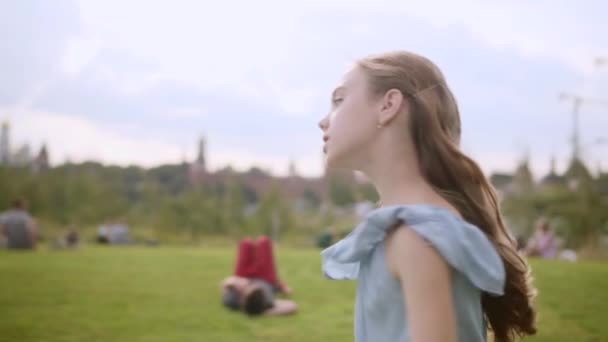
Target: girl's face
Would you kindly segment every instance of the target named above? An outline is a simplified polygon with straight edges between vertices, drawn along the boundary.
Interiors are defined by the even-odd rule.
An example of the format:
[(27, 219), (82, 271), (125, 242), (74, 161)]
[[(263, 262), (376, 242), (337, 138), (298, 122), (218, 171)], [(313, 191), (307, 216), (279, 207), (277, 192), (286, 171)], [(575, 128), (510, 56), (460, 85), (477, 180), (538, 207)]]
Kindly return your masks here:
[(358, 68), (354, 68), (345, 74), (341, 82), (331, 95), (331, 109), (329, 114), (320, 121), (319, 126), (323, 132), (324, 145), (323, 149), (326, 160), (326, 168), (330, 169), (334, 168), (359, 169), (365, 163), (369, 150), (370, 144), (377, 134), (379, 101), (373, 99), (368, 88), (367, 78), (363, 71)]

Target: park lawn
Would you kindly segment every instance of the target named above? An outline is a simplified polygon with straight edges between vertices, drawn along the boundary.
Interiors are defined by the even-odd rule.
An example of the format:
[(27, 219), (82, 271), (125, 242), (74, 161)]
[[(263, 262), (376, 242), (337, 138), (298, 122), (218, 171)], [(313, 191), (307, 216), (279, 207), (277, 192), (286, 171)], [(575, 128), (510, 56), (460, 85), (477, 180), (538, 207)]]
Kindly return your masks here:
[[(328, 281), (321, 276), (319, 250), (284, 248), (277, 249), (281, 276), (294, 288), (294, 299), (299, 303), (300, 313), (291, 317), (251, 319), (223, 308), (220, 304), (219, 281), (232, 270), (235, 248), (120, 247), (116, 248), (85, 247), (75, 251), (51, 251), (44, 248), (33, 253), (19, 253), (0, 252), (0, 341), (278, 341), (353, 341), (352, 327), (355, 287), (355, 282)], [(538, 336), (527, 341), (608, 341), (608, 264), (585, 262), (574, 264), (559, 262), (533, 261), (533, 267), (540, 292), (538, 303), (540, 312)]]

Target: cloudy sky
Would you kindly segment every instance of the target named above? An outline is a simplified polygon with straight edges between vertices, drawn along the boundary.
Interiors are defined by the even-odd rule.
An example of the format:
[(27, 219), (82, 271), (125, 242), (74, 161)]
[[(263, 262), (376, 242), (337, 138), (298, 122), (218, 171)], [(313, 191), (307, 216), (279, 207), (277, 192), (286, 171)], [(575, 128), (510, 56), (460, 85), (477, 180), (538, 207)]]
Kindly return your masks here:
[[(475, 0), (447, 1), (403, 1), (312, 0), (297, 2), (274, 0), (212, 2), (208, 1), (24, 0), (0, 2), (0, 119), (11, 120), (13, 146), (28, 142), (37, 150), (42, 142), (48, 143), (53, 163), (91, 159), (122, 165), (135, 163), (147, 166), (195, 158), (197, 139), (204, 134), (208, 141), (208, 159), (212, 169), (230, 164), (241, 169), (257, 164), (278, 174), (286, 172), (289, 159), (294, 159), (301, 173), (314, 176), (322, 171), (321, 136), (316, 124), (328, 109), (329, 94), (349, 63), (359, 57), (386, 50), (407, 49), (427, 56), (441, 66), (459, 101), (463, 118), (463, 148), (481, 163), (485, 171), (511, 170), (528, 150), (537, 176), (547, 171), (551, 156), (556, 156), (560, 170), (564, 168), (570, 153), (571, 103), (558, 101), (560, 91), (608, 99), (608, 65), (595, 67), (594, 58), (608, 55), (608, 4), (604, 1), (497, 1)], [(584, 156), (594, 170), (600, 162), (608, 170), (608, 145), (592, 145), (595, 139), (608, 136), (608, 107), (586, 102), (581, 109), (582, 142), (587, 146)]]

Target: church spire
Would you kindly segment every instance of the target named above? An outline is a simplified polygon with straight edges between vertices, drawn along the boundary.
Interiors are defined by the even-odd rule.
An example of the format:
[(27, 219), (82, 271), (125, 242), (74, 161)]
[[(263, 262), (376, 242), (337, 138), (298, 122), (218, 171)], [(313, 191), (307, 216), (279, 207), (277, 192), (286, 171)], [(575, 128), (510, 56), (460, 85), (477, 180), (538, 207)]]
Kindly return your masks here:
[(199, 141), (197, 158), (196, 162), (200, 168), (201, 167), (204, 170), (206, 170), (206, 140), (204, 136), (201, 136), (200, 140)]
[(295, 162), (292, 158), (289, 163), (288, 172), (288, 176), (291, 177), (297, 177), (298, 175), (297, 169), (295, 163)]
[(555, 156), (552, 156), (550, 162), (550, 174), (556, 174), (556, 160)]

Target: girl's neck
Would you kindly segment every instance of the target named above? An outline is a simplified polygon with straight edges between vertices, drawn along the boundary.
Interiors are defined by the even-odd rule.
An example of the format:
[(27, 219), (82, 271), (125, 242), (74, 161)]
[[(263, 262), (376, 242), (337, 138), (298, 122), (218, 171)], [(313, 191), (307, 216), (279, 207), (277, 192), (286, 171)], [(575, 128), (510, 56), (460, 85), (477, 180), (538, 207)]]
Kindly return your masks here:
[(375, 186), (380, 198), (380, 202), (382, 206), (388, 206), (402, 204), (418, 204), (423, 203), (432, 204), (445, 205), (445, 201), (436, 192), (420, 173), (416, 158), (391, 158), (388, 154), (378, 155), (377, 159), (370, 162), (368, 167), (362, 170), (370, 179)]

